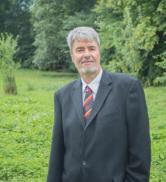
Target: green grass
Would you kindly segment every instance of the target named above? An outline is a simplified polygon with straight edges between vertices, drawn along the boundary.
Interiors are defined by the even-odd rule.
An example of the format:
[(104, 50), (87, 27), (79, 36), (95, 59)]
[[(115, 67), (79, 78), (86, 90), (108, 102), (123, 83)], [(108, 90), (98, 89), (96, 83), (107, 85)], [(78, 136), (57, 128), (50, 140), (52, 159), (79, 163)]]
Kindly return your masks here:
[(145, 91), (149, 114), (150, 124), (151, 129), (152, 149), (152, 158), (151, 177), (151, 181), (154, 182), (165, 182), (166, 180), (166, 87), (156, 87), (147, 88)]
[[(24, 70), (16, 71), (16, 81), (18, 89), (18, 95), (14, 96), (4, 95), (2, 87), (2, 76), (0, 73), (0, 182), (45, 182), (48, 168), (48, 161), (50, 149), (50, 145), (53, 122), (53, 100), (54, 92), (65, 84), (78, 77), (75, 75), (67, 73), (45, 72)], [(152, 146), (152, 157), (151, 178), (151, 182), (161, 182), (166, 181), (166, 125), (165, 121), (166, 117), (166, 88), (162, 87), (156, 88), (151, 87), (145, 89), (149, 113), (151, 130)]]

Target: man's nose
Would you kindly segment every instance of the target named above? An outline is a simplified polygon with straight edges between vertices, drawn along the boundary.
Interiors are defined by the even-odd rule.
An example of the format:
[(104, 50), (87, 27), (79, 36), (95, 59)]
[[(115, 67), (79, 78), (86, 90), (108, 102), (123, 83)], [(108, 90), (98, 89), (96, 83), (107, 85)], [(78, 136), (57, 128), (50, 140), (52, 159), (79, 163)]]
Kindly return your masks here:
[(90, 58), (90, 52), (89, 51), (85, 51), (84, 56), (86, 59)]

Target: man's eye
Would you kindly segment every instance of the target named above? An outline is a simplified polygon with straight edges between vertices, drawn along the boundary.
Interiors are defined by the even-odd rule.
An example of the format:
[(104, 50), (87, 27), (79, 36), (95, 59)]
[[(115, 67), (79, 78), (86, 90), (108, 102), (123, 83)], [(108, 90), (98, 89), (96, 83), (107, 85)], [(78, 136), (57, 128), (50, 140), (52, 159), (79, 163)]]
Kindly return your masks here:
[(93, 47), (89, 49), (92, 51), (97, 50)]
[(83, 49), (77, 49), (77, 52), (83, 52)]

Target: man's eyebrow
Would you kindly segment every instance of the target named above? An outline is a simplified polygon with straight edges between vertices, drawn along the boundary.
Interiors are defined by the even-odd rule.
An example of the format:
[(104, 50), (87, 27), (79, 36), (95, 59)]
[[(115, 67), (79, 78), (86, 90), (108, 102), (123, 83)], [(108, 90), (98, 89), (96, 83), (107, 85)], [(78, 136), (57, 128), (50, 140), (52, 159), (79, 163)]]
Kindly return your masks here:
[(90, 47), (97, 47), (93, 45), (89, 45), (91, 46), (87, 46)]
[[(86, 47), (90, 48), (96, 48), (96, 46), (92, 45), (90, 45)], [(80, 47), (76, 47), (76, 49), (84, 49), (84, 46), (78, 46)]]
[(76, 49), (83, 49), (85, 47), (82, 46), (78, 46), (80, 47), (76, 47)]
[(96, 46), (95, 46), (91, 45), (93, 46), (88, 46), (88, 48), (96, 48)]

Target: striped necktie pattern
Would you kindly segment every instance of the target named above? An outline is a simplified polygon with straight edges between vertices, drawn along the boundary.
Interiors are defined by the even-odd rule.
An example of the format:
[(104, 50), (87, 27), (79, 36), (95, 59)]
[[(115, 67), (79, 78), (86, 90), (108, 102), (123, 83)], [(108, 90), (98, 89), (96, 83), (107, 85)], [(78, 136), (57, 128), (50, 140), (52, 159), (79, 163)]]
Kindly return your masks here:
[(86, 121), (89, 117), (92, 111), (93, 101), (93, 96), (92, 91), (90, 87), (86, 86), (85, 91), (85, 96), (83, 104), (83, 116)]

